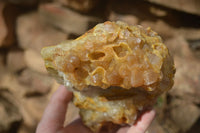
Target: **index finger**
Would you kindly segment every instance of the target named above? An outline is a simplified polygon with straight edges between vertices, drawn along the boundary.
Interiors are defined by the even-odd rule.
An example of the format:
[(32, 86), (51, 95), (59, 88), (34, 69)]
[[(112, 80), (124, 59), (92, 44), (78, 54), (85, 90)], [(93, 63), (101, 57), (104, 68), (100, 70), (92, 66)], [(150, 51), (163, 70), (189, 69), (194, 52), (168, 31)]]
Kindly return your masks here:
[(41, 121), (38, 126), (36, 133), (48, 132), (49, 133), (54, 133), (60, 129), (63, 128), (64, 120), (65, 120), (65, 116), (67, 108), (67, 106), (72, 97), (72, 93), (67, 90), (64, 86), (60, 86), (56, 92), (55, 92), (50, 101), (50, 102), (44, 112), (44, 114)]

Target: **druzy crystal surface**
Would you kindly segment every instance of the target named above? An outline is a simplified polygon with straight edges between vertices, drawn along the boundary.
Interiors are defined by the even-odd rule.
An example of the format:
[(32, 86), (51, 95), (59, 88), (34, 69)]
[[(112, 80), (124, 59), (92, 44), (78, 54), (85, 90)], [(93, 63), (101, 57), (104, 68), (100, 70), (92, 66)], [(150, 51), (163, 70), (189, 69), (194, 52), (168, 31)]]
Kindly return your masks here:
[(45, 65), (49, 73), (55, 77), (59, 83), (63, 84), (72, 90), (74, 95), (73, 103), (80, 108), (80, 114), (85, 125), (89, 127), (92, 131), (97, 131), (108, 122), (111, 122), (115, 124), (131, 124), (135, 122), (138, 113), (148, 106), (152, 106), (159, 95), (168, 90), (173, 86), (173, 80), (175, 72), (174, 63), (172, 58), (165, 44), (163, 44), (161, 37), (149, 27), (145, 29), (141, 26), (132, 26), (122, 22), (111, 22), (107, 21), (107, 22), (99, 24), (78, 38), (74, 40), (61, 43), (61, 44), (49, 47), (43, 48), (41, 53), (43, 58), (45, 61)]

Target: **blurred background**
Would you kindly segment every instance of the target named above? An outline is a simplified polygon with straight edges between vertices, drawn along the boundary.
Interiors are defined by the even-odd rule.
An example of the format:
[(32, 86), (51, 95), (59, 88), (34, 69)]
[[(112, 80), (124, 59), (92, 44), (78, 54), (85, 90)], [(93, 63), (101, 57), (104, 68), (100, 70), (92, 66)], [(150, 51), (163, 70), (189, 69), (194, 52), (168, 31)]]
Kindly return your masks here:
[[(0, 133), (34, 133), (37, 125), (48, 102), (49, 98), (59, 85), (48, 75), (44, 67), (44, 63), (40, 55), (41, 47), (53, 45), (68, 39), (74, 39), (79, 36), (98, 23), (109, 20), (114, 21), (120, 20), (133, 25), (141, 25), (145, 27), (149, 26), (154, 30), (159, 33), (170, 50), (174, 58), (177, 71), (175, 77), (175, 83), (173, 89), (159, 98), (155, 107), (157, 111), (157, 115), (147, 133), (200, 133), (200, 0), (1, 0), (0, 3)], [(66, 124), (78, 117), (78, 111), (71, 103), (68, 110)]]

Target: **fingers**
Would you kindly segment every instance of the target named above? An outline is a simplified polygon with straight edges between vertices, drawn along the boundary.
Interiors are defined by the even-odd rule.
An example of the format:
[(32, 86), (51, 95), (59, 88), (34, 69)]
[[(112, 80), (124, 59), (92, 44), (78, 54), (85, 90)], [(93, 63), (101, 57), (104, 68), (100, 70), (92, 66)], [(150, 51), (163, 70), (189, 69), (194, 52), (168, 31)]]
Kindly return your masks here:
[(152, 110), (148, 112), (145, 112), (142, 116), (140, 121), (138, 121), (136, 125), (131, 126), (127, 132), (128, 133), (145, 133), (145, 132), (153, 120), (155, 116), (155, 112), (156, 111)]
[(78, 119), (72, 122), (72, 123), (68, 125), (59, 132), (60, 133), (93, 133), (85, 126), (84, 126), (81, 120), (82, 119)]
[(50, 102), (44, 112), (44, 114), (41, 121), (38, 126), (36, 133), (46, 133), (46, 132), (50, 133), (54, 133), (63, 127), (64, 119), (65, 121), (65, 116), (67, 108), (67, 106), (69, 102), (72, 97), (72, 93), (67, 90), (64, 86), (60, 86), (56, 92), (55, 92), (50, 101)]

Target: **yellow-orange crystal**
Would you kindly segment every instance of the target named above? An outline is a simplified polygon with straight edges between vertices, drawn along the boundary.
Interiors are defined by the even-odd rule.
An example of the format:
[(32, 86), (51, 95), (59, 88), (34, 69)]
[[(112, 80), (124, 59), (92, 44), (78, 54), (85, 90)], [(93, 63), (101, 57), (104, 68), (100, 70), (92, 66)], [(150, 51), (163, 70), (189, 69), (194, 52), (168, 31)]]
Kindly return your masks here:
[(158, 95), (168, 90), (172, 87), (175, 70), (173, 60), (166, 46), (164, 45), (160, 36), (149, 28), (145, 29), (140, 26), (131, 26), (122, 22), (108, 22), (110, 21), (97, 25), (86, 33), (75, 40), (64, 42), (62, 44), (45, 48), (41, 52), (45, 62), (45, 66), (50, 73), (55, 76), (58, 81), (66, 86), (71, 87), (74, 94), (74, 104), (80, 108), (80, 113), (85, 124), (94, 131), (98, 131), (106, 122), (111, 122), (115, 124), (121, 124), (126, 123), (130, 124), (134, 122), (138, 112), (144, 108), (153, 104)]

